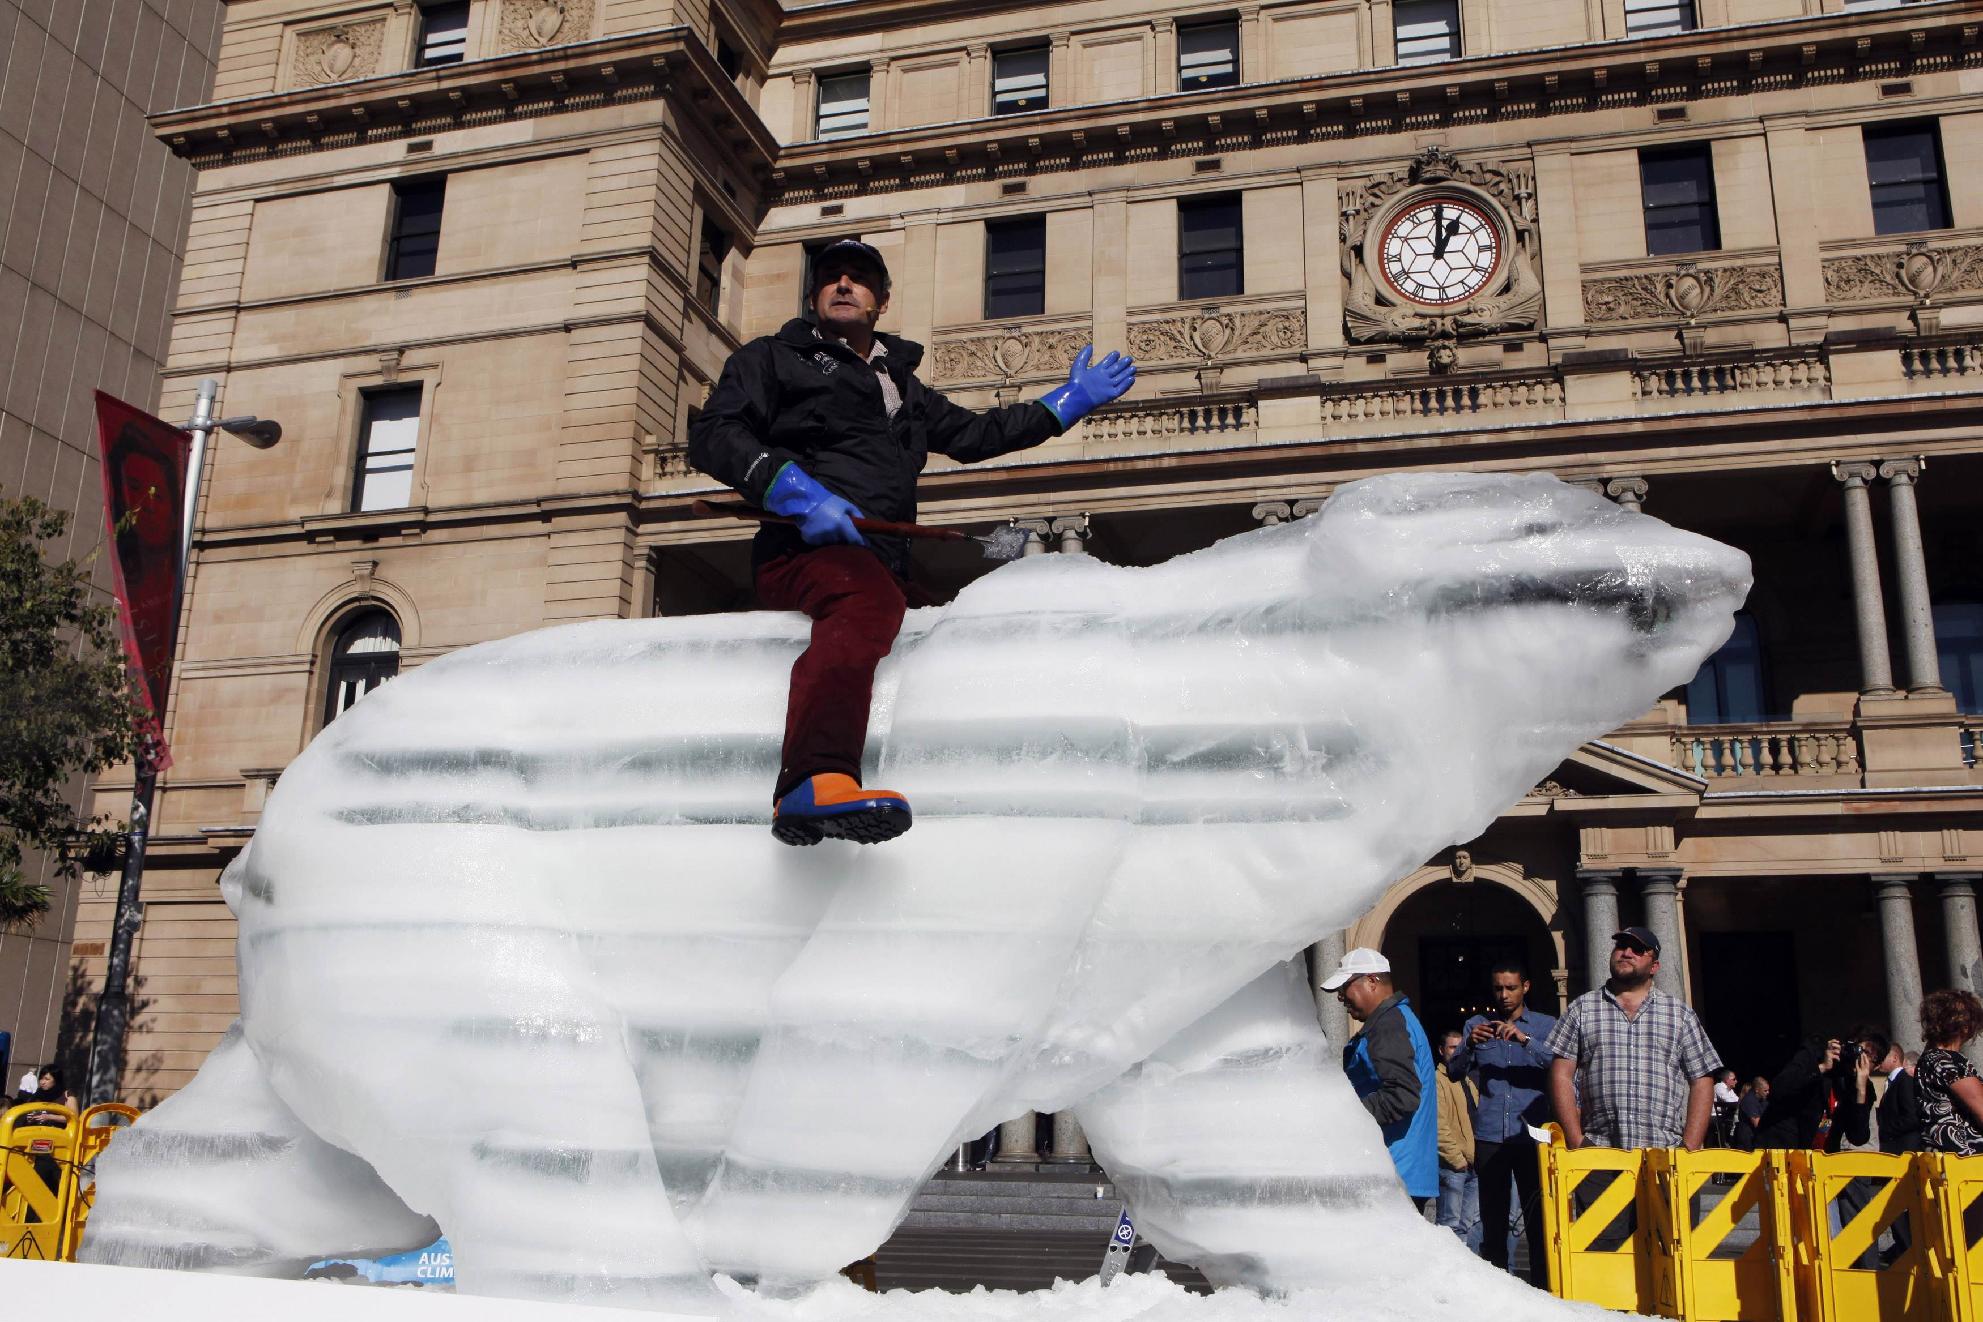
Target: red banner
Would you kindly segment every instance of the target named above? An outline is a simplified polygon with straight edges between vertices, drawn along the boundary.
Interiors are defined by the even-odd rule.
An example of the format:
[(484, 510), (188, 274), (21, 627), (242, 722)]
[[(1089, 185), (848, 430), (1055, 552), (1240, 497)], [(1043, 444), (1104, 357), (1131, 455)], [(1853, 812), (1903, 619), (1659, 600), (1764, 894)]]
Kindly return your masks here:
[(156, 750), (152, 765), (160, 770), (171, 763), (158, 724), (167, 702), (177, 622), (179, 557), (182, 538), (182, 515), (191, 437), (187, 432), (99, 391), (95, 395), (107, 527), (115, 532), (114, 589), (121, 608), (125, 649), (151, 708)]

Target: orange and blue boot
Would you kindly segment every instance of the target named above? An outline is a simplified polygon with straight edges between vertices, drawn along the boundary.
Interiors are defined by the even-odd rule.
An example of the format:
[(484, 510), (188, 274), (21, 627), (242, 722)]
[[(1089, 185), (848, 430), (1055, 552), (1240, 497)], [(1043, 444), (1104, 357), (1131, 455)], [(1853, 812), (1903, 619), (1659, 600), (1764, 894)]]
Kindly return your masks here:
[(886, 789), (865, 789), (850, 776), (839, 773), (819, 773), (803, 781), (775, 804), (772, 832), (779, 841), (789, 845), (812, 845), (827, 837), (869, 844), (890, 840), (908, 830), (912, 823), (910, 807), (903, 795)]

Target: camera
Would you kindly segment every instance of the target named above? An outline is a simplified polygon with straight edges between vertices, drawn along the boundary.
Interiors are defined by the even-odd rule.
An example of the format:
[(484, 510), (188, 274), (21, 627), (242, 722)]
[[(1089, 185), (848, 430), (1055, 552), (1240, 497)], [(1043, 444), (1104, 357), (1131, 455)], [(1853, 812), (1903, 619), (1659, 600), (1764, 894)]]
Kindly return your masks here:
[(1840, 1038), (1840, 1049), (1836, 1069), (1841, 1072), (1849, 1073), (1855, 1069), (1861, 1048), (1858, 1043), (1850, 1038)]

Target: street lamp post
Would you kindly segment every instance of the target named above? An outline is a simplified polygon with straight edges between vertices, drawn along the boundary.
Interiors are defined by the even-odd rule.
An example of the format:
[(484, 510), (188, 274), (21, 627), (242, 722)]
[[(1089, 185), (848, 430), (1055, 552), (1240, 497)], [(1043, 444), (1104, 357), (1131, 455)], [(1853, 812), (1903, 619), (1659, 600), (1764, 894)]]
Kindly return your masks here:
[[(133, 946), (142, 921), (141, 884), (156, 782), (152, 748), (140, 748), (113, 928), (109, 944), (105, 988), (97, 1003), (87, 1082), (86, 1105), (114, 1100), (120, 1088), (124, 1046), (129, 1018), (129, 973)], [(192, 441), (179, 545), (173, 614), (175, 636), (183, 598), (207, 441), (214, 429), (224, 430), (263, 450), (275, 444), (282, 437), (279, 422), (247, 416), (215, 420), (212, 409), (218, 392), (218, 382), (208, 377), (199, 382), (192, 421), (187, 425)]]

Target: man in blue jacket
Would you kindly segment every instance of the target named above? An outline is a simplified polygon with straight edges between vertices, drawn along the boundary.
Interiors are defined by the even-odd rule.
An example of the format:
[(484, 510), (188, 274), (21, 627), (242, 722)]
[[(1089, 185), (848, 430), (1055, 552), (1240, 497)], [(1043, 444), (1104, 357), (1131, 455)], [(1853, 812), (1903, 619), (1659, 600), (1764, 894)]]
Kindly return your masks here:
[(1549, 1121), (1548, 1074), (1555, 1057), (1545, 1043), (1557, 1020), (1525, 1005), (1531, 984), (1521, 963), (1508, 961), (1496, 964), (1490, 973), (1490, 991), (1497, 1010), (1494, 1015), (1475, 1015), (1464, 1023), (1460, 1048), (1445, 1063), (1449, 1078), (1458, 1079), (1473, 1074), (1482, 1094), (1475, 1121), (1476, 1157), (1481, 1203), (1482, 1251), (1489, 1262), (1506, 1270), (1509, 1265), (1511, 1184), (1519, 1195), (1523, 1225), (1529, 1236), (1529, 1281), (1539, 1288), (1548, 1289), (1547, 1266), (1540, 1239), (1540, 1162), (1530, 1130)]
[(978, 413), (956, 405), (915, 377), (923, 346), (874, 329), (888, 305), (892, 284), (880, 252), (865, 243), (845, 239), (827, 246), (813, 261), (808, 299), (814, 320), (793, 319), (776, 334), (755, 339), (734, 352), (689, 432), (689, 462), (786, 522), (761, 528), (753, 547), (754, 585), (762, 607), (803, 612), (813, 621), (810, 643), (793, 668), (779, 775), (774, 790), (773, 835), (786, 844), (811, 845), (828, 836), (872, 844), (895, 837), (911, 825), (910, 805), (901, 794), (859, 784), (874, 671), (895, 640), (906, 608), (910, 568), (907, 542), (899, 536), (864, 536), (853, 520), (915, 521), (917, 478), (931, 452), (972, 463), (1040, 444), (1126, 391), (1134, 381), (1134, 362), (1113, 352), (1097, 363), (1084, 347), (1064, 383), (1039, 399)]
[(1429, 1041), (1407, 998), (1394, 989), (1389, 961), (1375, 949), (1359, 948), (1348, 951), (1341, 966), (1321, 983), (1322, 990), (1332, 992), (1361, 1027), (1344, 1048), (1344, 1070), (1363, 1104), (1380, 1126), (1405, 1190), (1424, 1212), (1438, 1195), (1437, 1112), (1433, 1055)]

